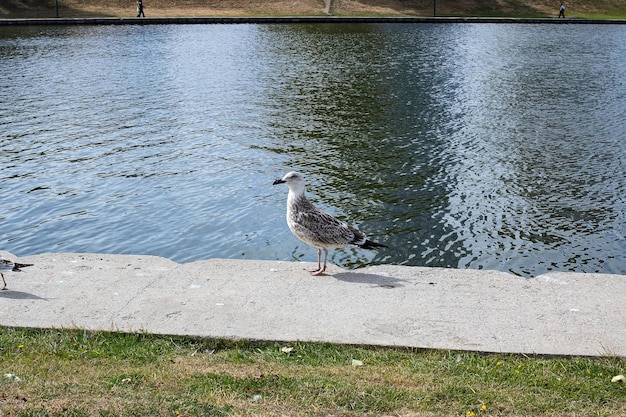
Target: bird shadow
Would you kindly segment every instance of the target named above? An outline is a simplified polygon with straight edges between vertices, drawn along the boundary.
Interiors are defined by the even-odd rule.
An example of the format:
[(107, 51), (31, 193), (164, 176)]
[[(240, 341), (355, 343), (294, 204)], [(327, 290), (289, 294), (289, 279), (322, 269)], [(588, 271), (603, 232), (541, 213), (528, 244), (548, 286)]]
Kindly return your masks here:
[(344, 272), (335, 274), (331, 275), (342, 282), (369, 284), (378, 287), (390, 289), (405, 286), (401, 283), (406, 281), (404, 280), (382, 275), (361, 273), (359, 272)]
[(24, 299), (38, 300), (42, 300), (47, 301), (48, 299), (40, 297), (36, 295), (19, 291), (8, 290), (4, 291), (0, 291), (0, 298), (13, 299), (19, 299), (26, 300)]

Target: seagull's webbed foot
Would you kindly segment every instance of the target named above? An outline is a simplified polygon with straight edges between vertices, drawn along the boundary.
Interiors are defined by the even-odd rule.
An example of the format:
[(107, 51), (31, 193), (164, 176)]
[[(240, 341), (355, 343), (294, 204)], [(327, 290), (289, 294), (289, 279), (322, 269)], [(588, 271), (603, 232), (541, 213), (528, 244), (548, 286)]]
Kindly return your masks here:
[(324, 276), (326, 268), (325, 267), (316, 271), (311, 271), (313, 276)]

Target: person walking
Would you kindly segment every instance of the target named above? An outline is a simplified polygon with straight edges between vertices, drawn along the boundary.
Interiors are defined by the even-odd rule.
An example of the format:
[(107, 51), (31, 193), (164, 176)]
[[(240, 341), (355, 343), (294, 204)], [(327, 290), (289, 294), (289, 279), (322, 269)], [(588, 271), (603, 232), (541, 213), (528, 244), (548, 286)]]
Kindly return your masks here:
[(137, 18), (141, 17), (141, 16), (145, 17), (145, 15), (143, 9), (143, 5), (142, 0), (138, 0), (137, 3)]
[(561, 3), (559, 9), (559, 14), (558, 18), (562, 18), (561, 17), (565, 18), (564, 11), (565, 13), (565, 7), (563, 3)]

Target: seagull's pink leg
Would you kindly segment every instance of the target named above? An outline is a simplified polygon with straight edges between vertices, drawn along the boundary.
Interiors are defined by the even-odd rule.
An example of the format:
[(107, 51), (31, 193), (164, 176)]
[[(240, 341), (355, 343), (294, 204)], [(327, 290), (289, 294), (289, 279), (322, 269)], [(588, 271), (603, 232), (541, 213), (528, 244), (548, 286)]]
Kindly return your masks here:
[(318, 271), (312, 273), (314, 274), (311, 275), (317, 276), (324, 275), (327, 265), (327, 259), (328, 251), (325, 247), (324, 249), (324, 263), (323, 268), (319, 268), (319, 250), (318, 253)]
[(319, 272), (321, 268), (321, 249), (318, 249), (318, 265), (316, 269), (307, 269), (308, 272), (313, 272), (311, 273)]

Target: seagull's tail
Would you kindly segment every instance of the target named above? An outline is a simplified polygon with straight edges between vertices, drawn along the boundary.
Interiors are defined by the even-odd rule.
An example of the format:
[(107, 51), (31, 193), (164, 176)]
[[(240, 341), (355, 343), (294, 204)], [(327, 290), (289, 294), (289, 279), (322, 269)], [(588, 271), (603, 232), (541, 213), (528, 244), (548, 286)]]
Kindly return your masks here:
[(12, 271), (20, 272), (21, 270), (20, 268), (31, 266), (33, 266), (33, 264), (28, 264), (14, 263), (14, 267), (13, 267)]
[(375, 250), (376, 248), (383, 247), (389, 247), (386, 245), (382, 244), (368, 240), (367, 240), (361, 245), (358, 246), (361, 248), (371, 250)]

